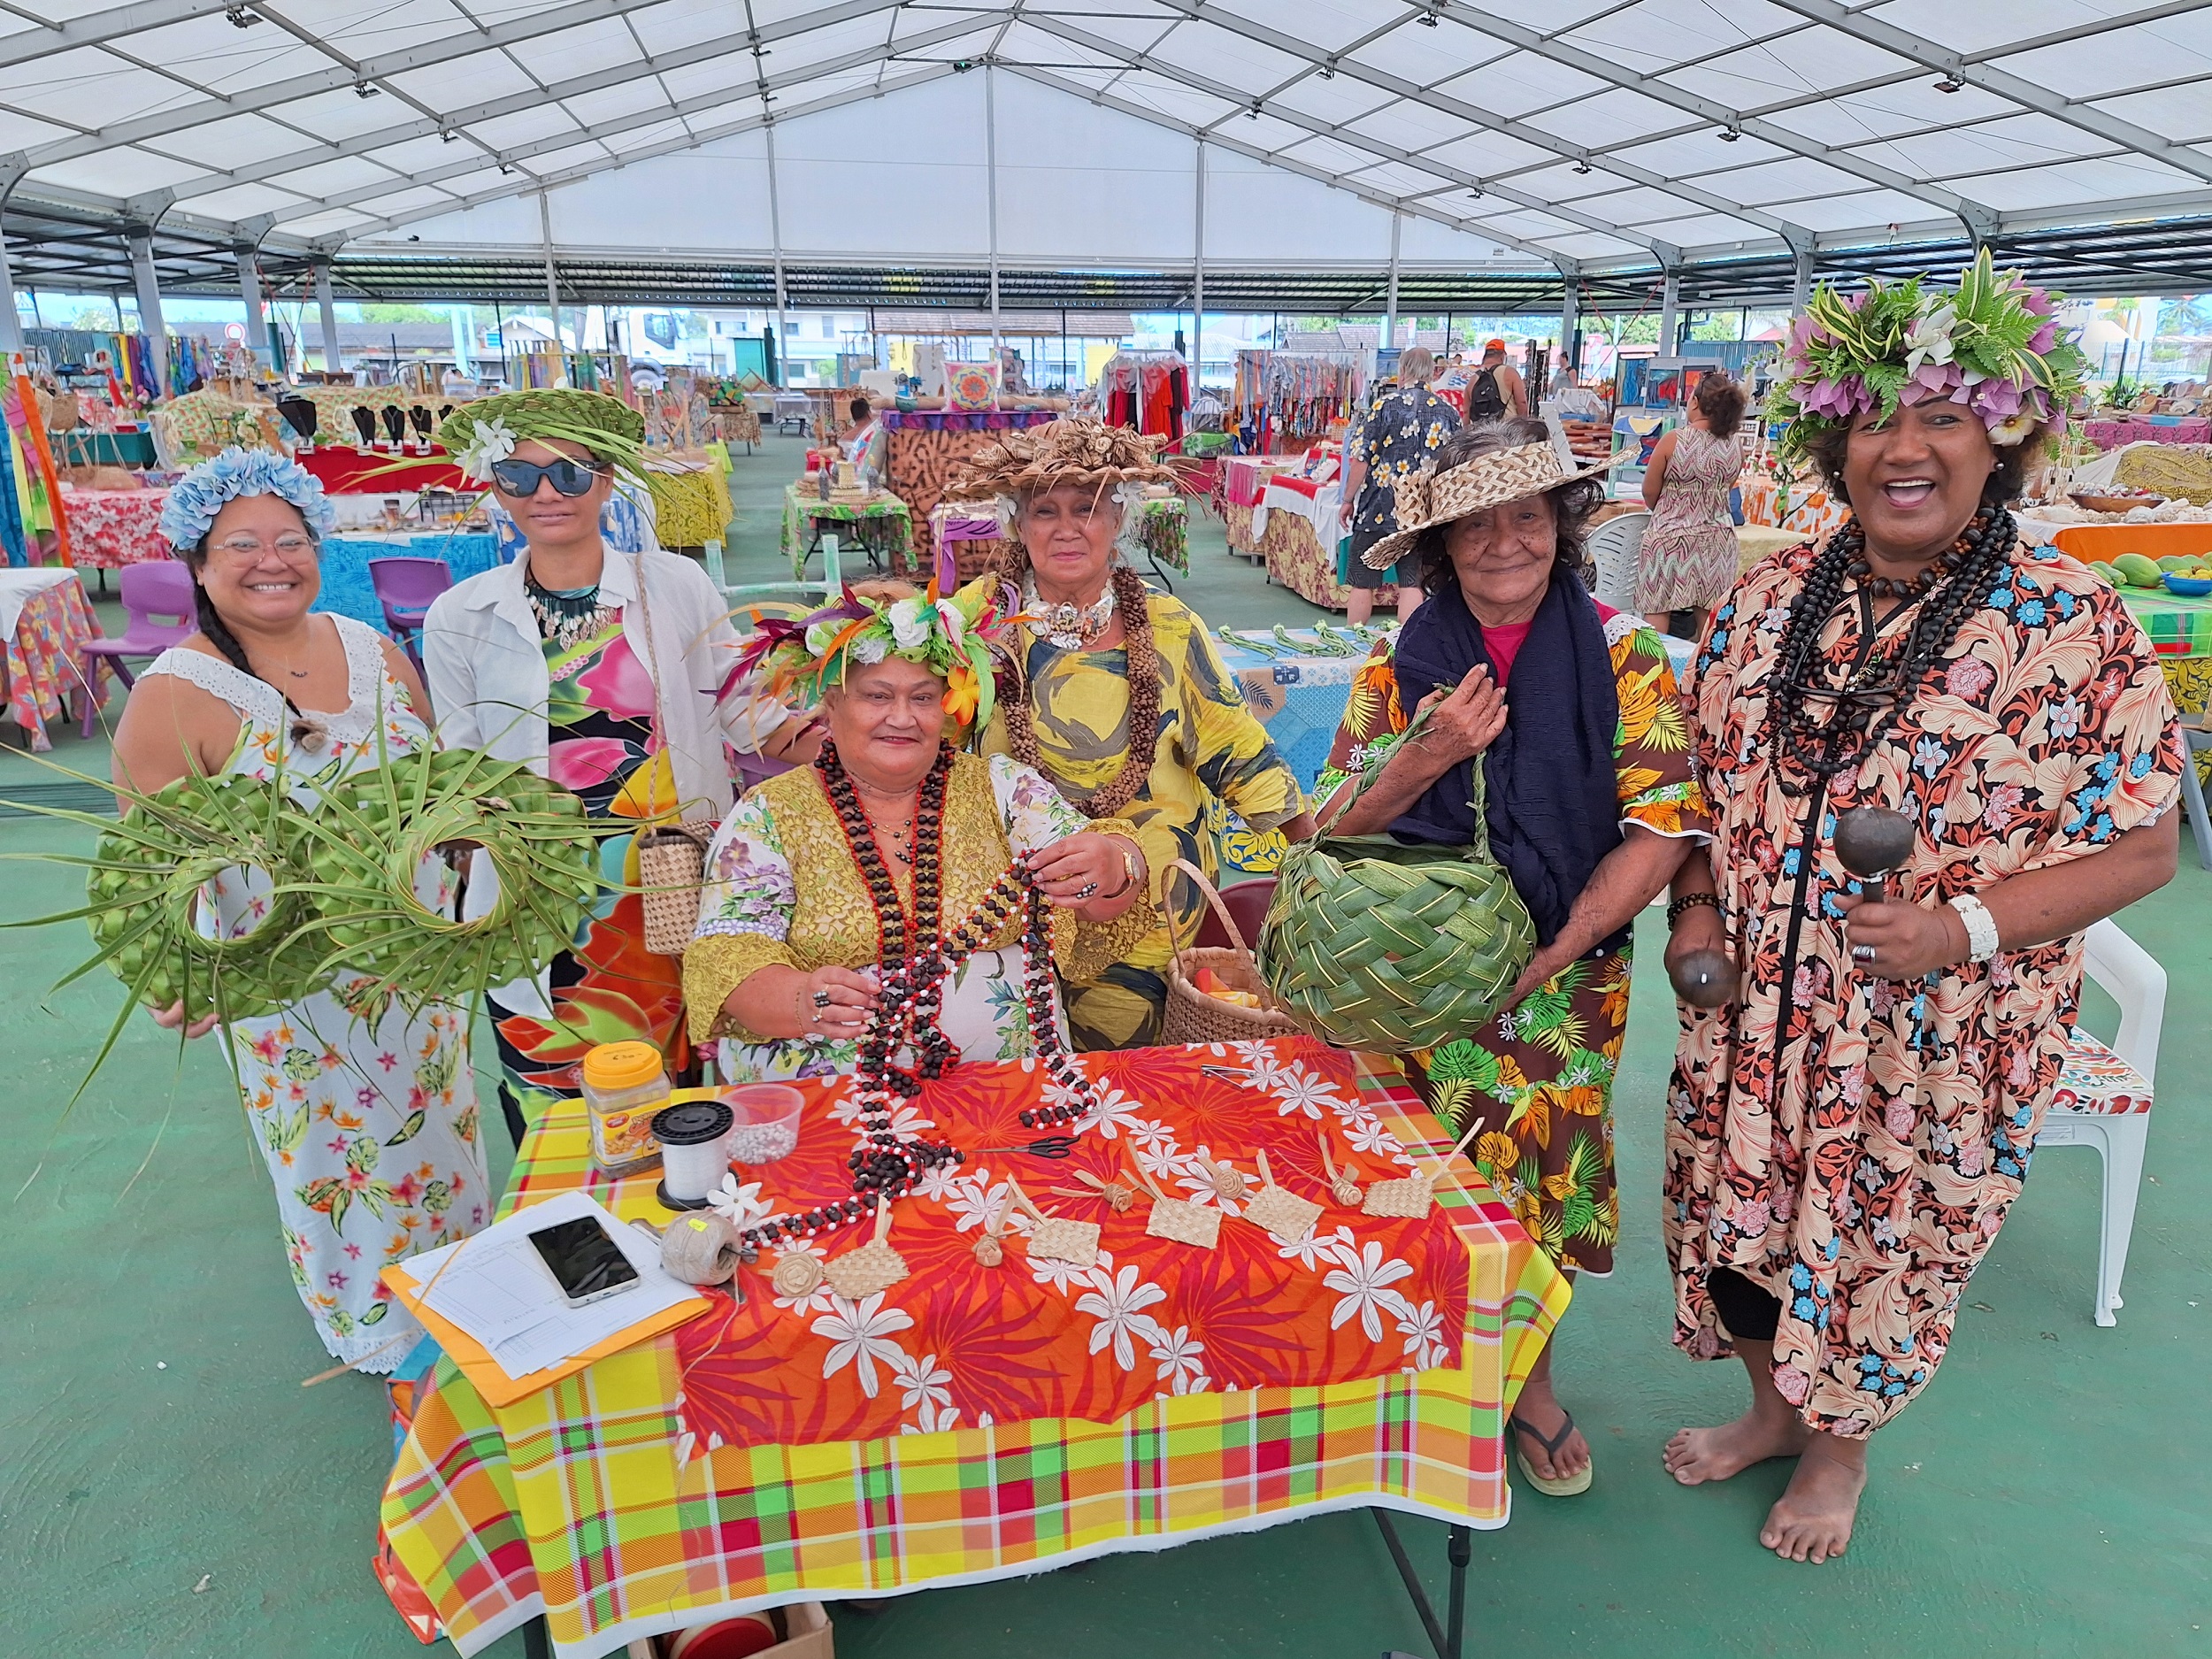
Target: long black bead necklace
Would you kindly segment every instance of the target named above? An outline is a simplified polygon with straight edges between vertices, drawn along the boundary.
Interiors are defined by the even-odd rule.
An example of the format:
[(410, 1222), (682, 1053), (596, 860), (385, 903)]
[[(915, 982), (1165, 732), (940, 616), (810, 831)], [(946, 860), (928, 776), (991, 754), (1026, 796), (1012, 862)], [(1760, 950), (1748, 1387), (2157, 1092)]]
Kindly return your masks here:
[[(1770, 685), (1769, 722), (1778, 780), (1786, 795), (1806, 795), (1874, 750), (1896, 726), (1931, 667), (1941, 660), (1969, 616), (1980, 607), (2008, 559), (2018, 533), (2010, 512), (2001, 507), (1977, 517), (1954, 547), (1912, 583), (1870, 577), (1863, 531), (1855, 518), (1837, 532), (1817, 555), (1791, 609)], [(1839, 609), (1849, 601), (1846, 582), (1855, 584), (1868, 648), (1863, 663), (1837, 677), (1819, 648), (1820, 635)], [(1875, 647), (1872, 602), (1878, 597), (1899, 597), (1901, 609), (1917, 609), (1901, 641)], [(1824, 718), (1808, 705), (1829, 703)]]

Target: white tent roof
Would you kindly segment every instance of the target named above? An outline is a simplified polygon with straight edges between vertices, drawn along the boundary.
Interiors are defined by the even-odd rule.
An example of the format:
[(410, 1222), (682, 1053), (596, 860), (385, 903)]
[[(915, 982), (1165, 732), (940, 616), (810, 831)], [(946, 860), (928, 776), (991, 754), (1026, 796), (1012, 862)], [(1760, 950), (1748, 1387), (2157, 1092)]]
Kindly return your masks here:
[[(1596, 274), (1924, 238), (1993, 238), (2048, 227), (2212, 214), (2212, 2), (2100, 0), (33, 0), (0, 21), (0, 164), (12, 213), (38, 205), (291, 253), (445, 248), (557, 251), (902, 263), (1002, 261), (1048, 266), (1187, 265), (1200, 254), (1194, 163), (1205, 142), (1204, 257), (1209, 265), (1371, 269), (1397, 250), (1407, 268), (1548, 267)], [(997, 141), (994, 213), (986, 104)]]

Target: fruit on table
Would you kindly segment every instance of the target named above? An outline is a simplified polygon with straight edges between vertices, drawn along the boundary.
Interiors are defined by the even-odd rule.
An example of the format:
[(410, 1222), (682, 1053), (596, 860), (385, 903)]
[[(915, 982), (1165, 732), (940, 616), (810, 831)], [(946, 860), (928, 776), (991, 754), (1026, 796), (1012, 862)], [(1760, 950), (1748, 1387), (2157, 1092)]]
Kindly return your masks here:
[(2139, 553), (2121, 554), (2111, 561), (2116, 574), (2129, 584), (2139, 587), (2155, 587), (2160, 584), (2163, 572), (2155, 563)]
[(2189, 574), (2199, 561), (2195, 556), (2172, 555), (2160, 557), (2154, 562), (2165, 572)]

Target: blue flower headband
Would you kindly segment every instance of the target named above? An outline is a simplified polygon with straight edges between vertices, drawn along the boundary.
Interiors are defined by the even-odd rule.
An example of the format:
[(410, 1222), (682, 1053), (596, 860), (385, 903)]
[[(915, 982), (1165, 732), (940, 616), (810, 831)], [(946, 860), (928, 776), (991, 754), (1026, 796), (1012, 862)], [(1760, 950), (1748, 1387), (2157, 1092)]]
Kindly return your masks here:
[(296, 507), (316, 535), (328, 534), (335, 525), (335, 512), (319, 481), (303, 467), (270, 449), (231, 448), (194, 468), (170, 488), (159, 518), (159, 531), (173, 547), (183, 549), (196, 546), (209, 533), (215, 517), (226, 502), (245, 495), (276, 495)]

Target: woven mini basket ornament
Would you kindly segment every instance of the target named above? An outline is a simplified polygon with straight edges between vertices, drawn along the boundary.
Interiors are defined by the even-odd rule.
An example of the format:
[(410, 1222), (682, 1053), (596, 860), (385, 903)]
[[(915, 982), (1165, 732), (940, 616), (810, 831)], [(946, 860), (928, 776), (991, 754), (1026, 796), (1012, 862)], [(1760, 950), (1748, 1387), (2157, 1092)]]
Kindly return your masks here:
[(829, 1263), (824, 1272), (833, 1290), (840, 1296), (854, 1302), (887, 1289), (904, 1279), (910, 1271), (907, 1263), (888, 1242), (889, 1207), (887, 1200), (879, 1200), (873, 1239)]
[(1276, 1184), (1263, 1148), (1257, 1154), (1263, 1184), (1246, 1205), (1245, 1217), (1283, 1243), (1297, 1244), (1310, 1235), (1324, 1213), (1323, 1207), (1288, 1192)]
[(706, 851), (717, 826), (712, 822), (697, 821), (662, 826), (644, 831), (635, 841), (646, 950), (657, 956), (680, 957), (687, 949), (697, 929)]
[[(1402, 845), (1387, 835), (1317, 838), (1290, 849), (1258, 942), (1257, 964), (1272, 995), (1299, 1024), (1341, 1047), (1403, 1055), (1466, 1036), (1486, 1022), (1507, 997), (1536, 949), (1533, 925), (1507, 872), (1491, 856), (1486, 826), (1483, 764), (1479, 756), (1472, 765), (1475, 839), (1467, 848)], [(1362, 774), (1333, 824), (1380, 773), (1379, 766)], [(1417, 741), (1429, 717), (1417, 714), (1402, 741)]]

